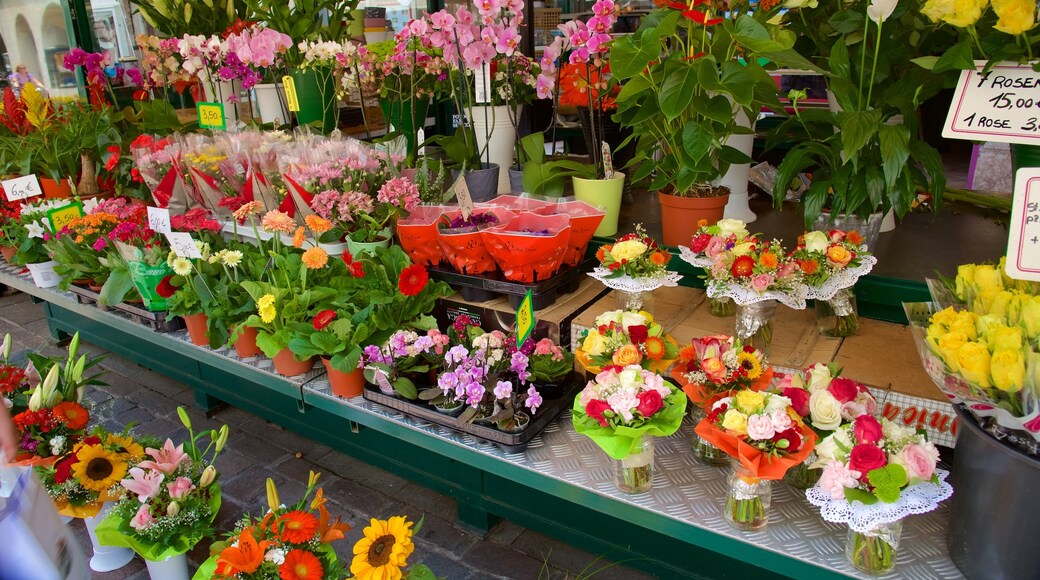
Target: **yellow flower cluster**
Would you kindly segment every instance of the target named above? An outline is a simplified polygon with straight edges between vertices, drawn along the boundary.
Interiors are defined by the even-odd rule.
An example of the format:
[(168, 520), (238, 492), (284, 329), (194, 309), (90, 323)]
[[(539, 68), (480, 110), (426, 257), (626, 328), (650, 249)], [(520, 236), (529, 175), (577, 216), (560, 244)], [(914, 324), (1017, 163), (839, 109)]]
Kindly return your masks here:
[[(1022, 324), (1026, 318), (1022, 316), (1010, 317), (993, 314), (980, 315), (970, 311), (956, 311), (951, 307), (934, 314), (927, 332), (927, 340), (930, 347), (942, 359), (952, 372), (958, 374), (971, 383), (985, 389), (995, 388), (1010, 394), (1016, 393), (1022, 389), (1026, 381), (1027, 360), (1034, 356), (1027, 340), (1028, 333)], [(1029, 300), (1028, 315), (1033, 322), (1032, 327), (1040, 330), (1040, 297), (1025, 297)]]
[(258, 313), (263, 323), (268, 324), (274, 321), (277, 311), (274, 305), (275, 301), (275, 297), (271, 294), (265, 294), (258, 299), (256, 303)]
[(990, 0), (927, 0), (920, 11), (934, 22), (942, 21), (955, 27), (962, 28), (972, 26), (978, 21)]
[(1000, 295), (1002, 291), (1032, 295), (1040, 295), (1040, 283), (1012, 279), (1006, 275), (1005, 262), (1007, 258), (1003, 258), (996, 264), (968, 264), (959, 266), (955, 282), (955, 292), (958, 299), (972, 307), (974, 311), (981, 314), (990, 312), (993, 304), (1006, 300), (1007, 296)]
[(998, 20), (994, 26), (998, 30), (1010, 35), (1020, 35), (1034, 28), (1037, 8), (1035, 0), (993, 0), (993, 8)]

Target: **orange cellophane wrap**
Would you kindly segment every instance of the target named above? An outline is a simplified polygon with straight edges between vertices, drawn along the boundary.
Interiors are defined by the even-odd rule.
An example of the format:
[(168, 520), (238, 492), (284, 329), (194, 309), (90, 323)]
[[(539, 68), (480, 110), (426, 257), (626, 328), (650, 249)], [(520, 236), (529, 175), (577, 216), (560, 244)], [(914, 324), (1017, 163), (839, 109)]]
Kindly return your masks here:
[[(483, 230), (481, 234), (486, 248), (496, 262), (506, 279), (523, 283), (531, 283), (548, 280), (559, 270), (570, 238), (570, 218), (565, 215), (540, 215), (530, 212), (522, 212), (508, 224)], [(547, 230), (550, 235), (538, 235), (531, 232)]]
[[(587, 372), (594, 374), (600, 373), (602, 368), (594, 363), (590, 355), (580, 348), (575, 349), (575, 358)], [(676, 359), (659, 359), (661, 360), (651, 361), (646, 369), (659, 374), (664, 374)], [(669, 335), (666, 335), (664, 340), (673, 345), (678, 346), (677, 341)]]
[[(707, 391), (703, 385), (691, 383), (685, 379), (684, 365), (681, 361), (670, 372), (671, 377), (679, 383), (691, 402), (703, 408), (708, 401), (713, 395)], [(769, 387), (774, 377), (774, 370), (770, 367), (766, 367), (758, 378), (754, 380), (749, 388), (755, 391), (763, 391)], [(722, 396), (730, 396), (735, 390), (728, 390), (718, 393)]]
[(407, 253), (414, 263), (430, 266), (437, 266), (444, 258), (444, 252), (439, 241), (439, 235), (437, 223), (443, 213), (451, 209), (449, 206), (435, 205), (426, 206), (422, 205), (415, 208), (408, 217), (397, 221), (396, 228), (399, 242), (403, 250)]
[(534, 213), (549, 215), (554, 213), (568, 215), (570, 218), (571, 228), (567, 251), (563, 259), (564, 265), (573, 266), (579, 264), (585, 255), (587, 246), (604, 217), (605, 212), (594, 207), (584, 202), (575, 200), (563, 202), (534, 210)]
[[(446, 259), (456, 271), (471, 275), (491, 272), (497, 270), (497, 264), (485, 245), (480, 230), (463, 233), (447, 234), (442, 230), (438, 230), (438, 238)], [(499, 225), (507, 224), (517, 215), (507, 209), (496, 207), (475, 207), (473, 213), (484, 212), (491, 212), (497, 216)], [(461, 215), (461, 210), (446, 212), (441, 218), (441, 222), (449, 222), (454, 217)]]
[[(768, 480), (781, 480), (788, 469), (803, 462), (812, 451), (818, 438), (810, 427), (801, 422), (798, 430), (802, 437), (802, 446), (797, 452), (783, 457), (771, 456), (746, 443), (744, 439), (716, 426), (705, 418), (695, 427), (695, 432), (704, 439), (737, 460), (756, 478)], [(720, 394), (708, 400), (704, 409), (709, 410), (716, 400), (724, 398), (727, 394)]]
[(60, 458), (59, 456), (43, 457), (36, 456), (28, 453), (24, 453), (16, 456), (15, 461), (7, 463), (9, 466), (28, 467), (43, 467), (51, 465), (57, 462)]
[(120, 500), (119, 496), (106, 491), (100, 494), (97, 500), (88, 504), (80, 506), (73, 505), (64, 500), (55, 500), (55, 505), (59, 514), (66, 517), (83, 518), (94, 517), (99, 513), (105, 503)]

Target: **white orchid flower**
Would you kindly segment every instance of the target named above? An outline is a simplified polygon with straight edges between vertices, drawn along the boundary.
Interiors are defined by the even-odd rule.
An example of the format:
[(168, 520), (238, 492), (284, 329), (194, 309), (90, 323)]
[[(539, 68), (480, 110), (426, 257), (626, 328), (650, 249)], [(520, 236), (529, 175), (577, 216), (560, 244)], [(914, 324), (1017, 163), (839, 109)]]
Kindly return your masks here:
[(879, 24), (881, 24), (889, 18), (898, 4), (898, 0), (872, 0), (871, 4), (867, 8), (867, 14), (870, 19)]

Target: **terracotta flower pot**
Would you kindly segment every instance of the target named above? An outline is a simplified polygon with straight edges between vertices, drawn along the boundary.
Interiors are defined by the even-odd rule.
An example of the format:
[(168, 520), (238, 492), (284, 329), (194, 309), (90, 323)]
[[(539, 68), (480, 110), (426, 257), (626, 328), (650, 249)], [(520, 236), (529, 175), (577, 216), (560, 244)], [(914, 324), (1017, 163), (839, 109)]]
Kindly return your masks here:
[(256, 342), (258, 332), (256, 328), (245, 326), (234, 342), (233, 346), (238, 356), (243, 359), (258, 356), (261, 352)]
[(68, 198), (72, 197), (72, 190), (70, 181), (66, 179), (58, 181), (48, 178), (39, 178), (39, 182), (45, 198)]
[(207, 329), (208, 316), (204, 313), (197, 313), (190, 315), (182, 315), (181, 317), (184, 321), (192, 344), (199, 346), (209, 346), (208, 330)]
[(681, 197), (658, 191), (658, 199), (662, 206), (662, 228), (663, 232), (662, 241), (664, 245), (671, 246), (689, 245), (693, 235), (699, 228), (698, 222), (703, 219), (710, 225), (722, 219), (729, 196), (725, 195), (705, 198)]
[(9, 263), (14, 264), (14, 257), (17, 252), (17, 247), (11, 246), (0, 246), (0, 255)]
[(306, 373), (313, 367), (314, 361), (314, 357), (309, 357), (302, 361), (297, 360), (294, 354), (288, 348), (284, 348), (274, 357), (273, 362), (275, 372), (281, 375), (289, 377), (298, 376)]
[(365, 380), (363, 369), (358, 368), (349, 373), (342, 372), (332, 367), (330, 359), (324, 357), (321, 359), (327, 371), (327, 375), (333, 394), (345, 398), (355, 397), (361, 395), (363, 391)]

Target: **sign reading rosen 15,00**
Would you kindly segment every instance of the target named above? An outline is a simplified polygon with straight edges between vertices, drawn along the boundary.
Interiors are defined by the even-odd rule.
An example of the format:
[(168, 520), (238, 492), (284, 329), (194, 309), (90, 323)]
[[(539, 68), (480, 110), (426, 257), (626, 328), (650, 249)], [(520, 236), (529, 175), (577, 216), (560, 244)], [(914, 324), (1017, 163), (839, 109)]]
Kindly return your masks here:
[(1034, 72), (1029, 64), (1000, 63), (983, 73), (985, 61), (976, 61), (977, 70), (962, 71), (953, 99), (943, 132), (943, 137), (979, 141), (987, 141), (1028, 144), (1040, 144), (1040, 73)]

